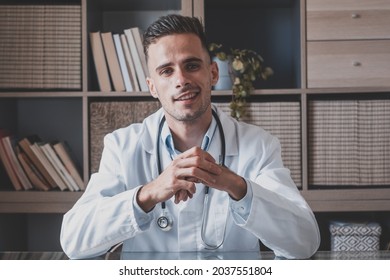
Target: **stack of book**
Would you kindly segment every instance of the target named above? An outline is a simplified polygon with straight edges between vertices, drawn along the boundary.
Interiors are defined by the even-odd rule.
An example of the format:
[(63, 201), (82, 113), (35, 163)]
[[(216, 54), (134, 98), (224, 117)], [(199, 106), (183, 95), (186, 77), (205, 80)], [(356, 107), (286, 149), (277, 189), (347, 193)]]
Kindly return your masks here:
[(124, 34), (114, 34), (111, 32), (90, 32), (90, 40), (93, 57), (99, 85), (100, 90), (106, 92), (113, 91), (129, 92), (148, 91), (146, 80), (148, 73), (145, 56), (143, 51), (142, 36), (139, 27), (124, 29)]
[(44, 142), (37, 136), (26, 137), (19, 140), (4, 130), (0, 130), (0, 162), (2, 162), (5, 170), (8, 175), (15, 190), (38, 190), (47, 191), (58, 188), (63, 191), (67, 190), (72, 191), (76, 191), (85, 190), (85, 185), (65, 143), (57, 141), (52, 143)]
[(81, 5), (0, 5), (0, 88), (25, 89), (81, 89)]

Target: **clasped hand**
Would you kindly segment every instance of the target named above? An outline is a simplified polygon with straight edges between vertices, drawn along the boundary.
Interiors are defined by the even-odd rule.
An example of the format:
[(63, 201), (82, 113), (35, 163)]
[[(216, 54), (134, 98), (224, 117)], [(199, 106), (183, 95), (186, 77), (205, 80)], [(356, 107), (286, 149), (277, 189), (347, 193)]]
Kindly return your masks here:
[(165, 170), (153, 181), (143, 186), (138, 193), (137, 199), (138, 203), (143, 210), (147, 212), (151, 210), (158, 203), (168, 200), (174, 196), (175, 204), (193, 197), (196, 191), (195, 183), (202, 183), (212, 188), (228, 192), (231, 197), (238, 200), (242, 198), (246, 192), (246, 183), (242, 178), (225, 167), (218, 164), (212, 156), (198, 147), (194, 147), (177, 156)]

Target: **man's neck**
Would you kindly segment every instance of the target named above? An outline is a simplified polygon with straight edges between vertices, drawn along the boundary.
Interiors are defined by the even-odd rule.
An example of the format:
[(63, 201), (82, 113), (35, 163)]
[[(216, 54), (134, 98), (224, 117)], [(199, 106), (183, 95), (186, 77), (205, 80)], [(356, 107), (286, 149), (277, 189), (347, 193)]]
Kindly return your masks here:
[(200, 147), (203, 139), (211, 123), (212, 117), (210, 110), (210, 113), (206, 113), (198, 119), (194, 121), (178, 121), (167, 117), (167, 123), (170, 129), (175, 147), (178, 151), (183, 152), (195, 146)]

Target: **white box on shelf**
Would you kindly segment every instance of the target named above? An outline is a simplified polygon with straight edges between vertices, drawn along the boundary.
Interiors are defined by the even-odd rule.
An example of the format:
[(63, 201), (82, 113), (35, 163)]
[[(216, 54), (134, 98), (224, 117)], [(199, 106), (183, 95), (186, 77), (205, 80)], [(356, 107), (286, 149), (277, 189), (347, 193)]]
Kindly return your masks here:
[(381, 226), (377, 223), (373, 222), (365, 223), (354, 223), (346, 222), (332, 221), (329, 228), (331, 235), (331, 251), (375, 251), (379, 250), (380, 244)]

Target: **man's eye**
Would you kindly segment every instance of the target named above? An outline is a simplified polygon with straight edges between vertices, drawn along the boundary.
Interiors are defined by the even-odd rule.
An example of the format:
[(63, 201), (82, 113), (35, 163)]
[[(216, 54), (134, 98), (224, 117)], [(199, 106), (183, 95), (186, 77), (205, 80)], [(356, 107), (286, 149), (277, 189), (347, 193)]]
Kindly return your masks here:
[(168, 76), (173, 72), (172, 69), (166, 68), (168, 69), (163, 69), (160, 71), (160, 75), (167, 76)]
[(192, 71), (195, 70), (199, 69), (200, 66), (198, 64), (192, 63), (191, 64), (187, 64), (186, 68), (191, 71), (192, 69)]

